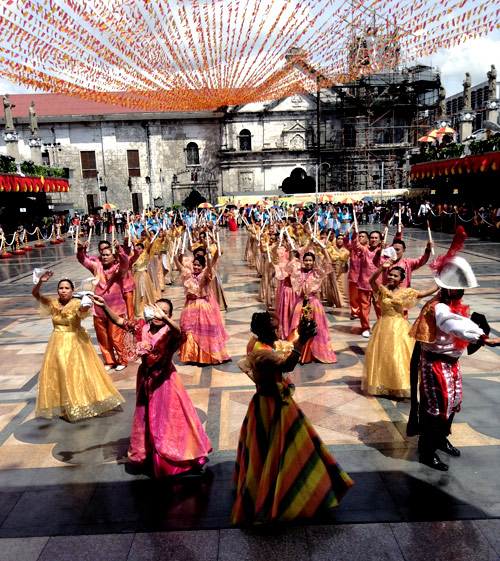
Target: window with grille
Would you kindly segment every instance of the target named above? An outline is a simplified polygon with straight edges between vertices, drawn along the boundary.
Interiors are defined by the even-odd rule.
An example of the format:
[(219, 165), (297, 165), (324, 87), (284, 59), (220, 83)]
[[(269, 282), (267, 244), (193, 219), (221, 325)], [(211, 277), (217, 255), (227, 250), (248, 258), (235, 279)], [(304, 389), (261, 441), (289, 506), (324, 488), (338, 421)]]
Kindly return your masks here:
[(199, 149), (197, 144), (193, 142), (191, 142), (187, 145), (186, 150), (186, 158), (187, 164), (188, 166), (193, 165), (199, 165)]
[(139, 150), (127, 150), (128, 174), (129, 177), (138, 177), (141, 175), (140, 172)]
[(240, 151), (250, 151), (252, 150), (251, 145), (251, 134), (249, 130), (245, 129), (244, 129), (240, 132), (239, 137), (239, 145)]
[(81, 157), (82, 175), (83, 178), (96, 178), (97, 176), (96, 160), (95, 151), (81, 151), (80, 153)]

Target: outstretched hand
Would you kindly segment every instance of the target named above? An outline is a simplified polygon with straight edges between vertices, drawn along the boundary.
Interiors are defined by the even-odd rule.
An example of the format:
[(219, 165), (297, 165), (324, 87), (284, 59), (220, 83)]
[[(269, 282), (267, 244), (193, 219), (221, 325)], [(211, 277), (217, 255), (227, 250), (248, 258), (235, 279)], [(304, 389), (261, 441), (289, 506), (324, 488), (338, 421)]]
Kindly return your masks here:
[(40, 278), (40, 282), (47, 282), (54, 274), (54, 272), (52, 271), (47, 271), (47, 272), (43, 274)]
[(488, 338), (484, 341), (486, 346), (494, 347), (496, 346), (500, 346), (500, 338)]
[(94, 304), (100, 307), (104, 307), (106, 304), (106, 303), (103, 297), (95, 294), (90, 294), (89, 297), (90, 299), (93, 303)]
[(391, 258), (390, 258), (386, 260), (382, 263), (382, 268), (388, 269), (389, 268), (393, 266), (395, 262), (395, 260)]
[(154, 313), (154, 317), (157, 319), (164, 321), (168, 320), (169, 316), (156, 304), (155, 304), (151, 306), (151, 307)]

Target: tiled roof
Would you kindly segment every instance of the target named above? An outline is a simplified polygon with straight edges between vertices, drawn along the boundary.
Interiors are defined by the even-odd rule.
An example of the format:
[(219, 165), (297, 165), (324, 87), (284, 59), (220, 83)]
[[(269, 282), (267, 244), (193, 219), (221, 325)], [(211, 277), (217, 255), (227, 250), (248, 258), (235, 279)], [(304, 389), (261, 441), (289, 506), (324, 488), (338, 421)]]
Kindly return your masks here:
[(132, 108), (106, 104), (101, 102), (94, 102), (67, 95), (59, 94), (34, 94), (11, 94), (9, 97), (10, 104), (15, 106), (12, 111), (13, 117), (28, 117), (29, 113), (29, 109), (32, 99), (35, 103), (35, 110), (37, 117), (47, 116), (68, 115), (91, 115), (125, 113), (137, 113), (142, 111)]

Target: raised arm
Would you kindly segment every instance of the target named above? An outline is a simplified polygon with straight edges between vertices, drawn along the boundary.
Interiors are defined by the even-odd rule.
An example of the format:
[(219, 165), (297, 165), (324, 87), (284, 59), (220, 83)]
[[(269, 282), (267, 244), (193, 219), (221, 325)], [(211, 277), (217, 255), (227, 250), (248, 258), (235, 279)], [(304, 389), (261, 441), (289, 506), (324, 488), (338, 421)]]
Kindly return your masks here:
[(434, 286), (431, 288), (425, 291), (419, 292), (417, 295), (417, 299), (425, 298), (426, 297), (431, 295), (439, 290), (439, 288), (435, 283)]
[(47, 282), (54, 274), (51, 270), (42, 275), (40, 279), (37, 284), (33, 287), (32, 292), (33, 297), (38, 301), (42, 302), (43, 304), (47, 304), (50, 299), (40, 293), (40, 290), (42, 283)]
[(376, 281), (384, 269), (389, 269), (394, 263), (394, 259), (388, 259), (382, 263), (374, 272), (371, 276), (369, 280), (370, 286), (375, 296), (378, 292), (378, 285)]
[(95, 269), (94, 262), (88, 257), (86, 253), (86, 248), (89, 242), (85, 242), (85, 246), (80, 240), (77, 240), (77, 259), (79, 262), (81, 264), (91, 272), (95, 275)]
[(167, 314), (155, 303), (152, 307), (155, 317), (162, 320), (166, 322), (172, 331), (176, 332), (178, 335), (181, 331), (181, 328), (177, 323), (173, 321), (171, 317)]
[(317, 326), (313, 319), (306, 322), (300, 321), (298, 329), (299, 337), (294, 343), (293, 350), (281, 365), (279, 369), (283, 372), (289, 372), (293, 371), (301, 356), (303, 348), (310, 339), (316, 335), (316, 330)]

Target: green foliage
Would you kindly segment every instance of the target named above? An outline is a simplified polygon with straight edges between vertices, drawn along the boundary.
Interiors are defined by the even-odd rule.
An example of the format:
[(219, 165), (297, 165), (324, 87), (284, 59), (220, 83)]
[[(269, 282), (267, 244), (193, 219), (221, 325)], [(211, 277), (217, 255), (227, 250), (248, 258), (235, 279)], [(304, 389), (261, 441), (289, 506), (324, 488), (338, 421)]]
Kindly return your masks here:
[(7, 158), (0, 158), (0, 173), (7, 174), (17, 173), (17, 169), (16, 165), (14, 161), (9, 161), (9, 159)]
[(500, 149), (500, 135), (497, 135), (492, 138), (478, 141), (471, 142), (469, 146), (471, 155), (479, 155)]
[(462, 156), (465, 150), (465, 146), (462, 144), (456, 144), (458, 145), (449, 146), (441, 149), (438, 153), (439, 155), (439, 159), (458, 158)]
[[(48, 177), (61, 178), (65, 178), (65, 170), (62, 168), (52, 168), (44, 166), (37, 165), (31, 162), (26, 161), (21, 163), (21, 172), (27, 176), (42, 177), (40, 176)], [(14, 169), (14, 173), (18, 170)]]

